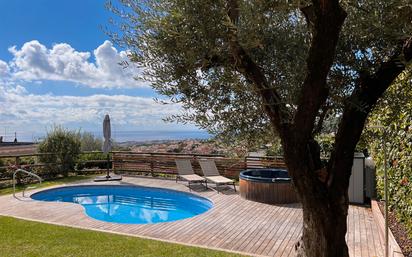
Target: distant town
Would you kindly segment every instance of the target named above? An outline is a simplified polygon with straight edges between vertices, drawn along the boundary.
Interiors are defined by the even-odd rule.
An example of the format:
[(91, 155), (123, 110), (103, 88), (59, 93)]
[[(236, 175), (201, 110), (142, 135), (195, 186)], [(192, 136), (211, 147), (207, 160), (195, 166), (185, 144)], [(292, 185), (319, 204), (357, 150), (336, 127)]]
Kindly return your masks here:
[(218, 145), (215, 141), (211, 140), (185, 139), (187, 140), (158, 140), (142, 142), (128, 142), (116, 144), (119, 148), (127, 148), (133, 152), (147, 152), (170, 153), (181, 153), (204, 154), (223, 154), (228, 150), (223, 147)]
[[(230, 149), (214, 140), (208, 139), (209, 140), (199, 139), (186, 139), (184, 140), (162, 140), (140, 141), (132, 141), (117, 143), (116, 142), (113, 150), (127, 151), (144, 153), (180, 153), (201, 154), (232, 155), (239, 155), (241, 156), (246, 154), (246, 149), (239, 147)], [(26, 143), (22, 142), (16, 143), (10, 142), (6, 143), (0, 143), (0, 155), (7, 155), (30, 154), (37, 152), (37, 144), (33, 143)], [(264, 149), (260, 149), (256, 152), (249, 152), (248, 155), (265, 155), (266, 151)]]

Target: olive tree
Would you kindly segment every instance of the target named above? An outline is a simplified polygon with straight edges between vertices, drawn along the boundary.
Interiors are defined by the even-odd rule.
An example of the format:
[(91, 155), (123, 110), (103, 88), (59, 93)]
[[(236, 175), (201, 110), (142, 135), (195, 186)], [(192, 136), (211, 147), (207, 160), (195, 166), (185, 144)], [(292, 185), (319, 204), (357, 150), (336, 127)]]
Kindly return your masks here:
[[(281, 139), (285, 161), (303, 208), (303, 234), (296, 246), (298, 256), (349, 256), (345, 236), (347, 231), (348, 189), (354, 152), (369, 114), (385, 91), (399, 74), (408, 66), (412, 58), (412, 8), (409, 0), (303, 0), (299, 1), (199, 0), (120, 0), (120, 5), (108, 3), (108, 7), (122, 18), (119, 23), (122, 33), (112, 33), (113, 40), (129, 50), (130, 65), (138, 65), (144, 72), (142, 78), (149, 82), (158, 93), (169, 97), (169, 101), (181, 104), (184, 110), (182, 114), (170, 118), (185, 122), (193, 122), (214, 133), (227, 137), (252, 139), (268, 134)], [(315, 137), (324, 126), (324, 121), (332, 117), (336, 122), (334, 143), (326, 165), (320, 161), (320, 152)]]

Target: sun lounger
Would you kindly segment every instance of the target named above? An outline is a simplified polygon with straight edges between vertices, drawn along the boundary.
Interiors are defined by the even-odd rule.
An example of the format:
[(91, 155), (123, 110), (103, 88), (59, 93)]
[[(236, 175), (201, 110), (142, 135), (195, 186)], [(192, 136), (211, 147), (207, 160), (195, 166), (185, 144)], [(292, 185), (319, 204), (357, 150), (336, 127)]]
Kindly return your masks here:
[(235, 182), (232, 180), (223, 176), (221, 176), (218, 170), (214, 161), (215, 160), (199, 160), (199, 163), (203, 172), (204, 176), (206, 179), (208, 181), (216, 184), (216, 188), (219, 193), (218, 185), (226, 185), (228, 184), (233, 185), (235, 192), (236, 190)]
[[(176, 183), (179, 178), (188, 181), (188, 185), (190, 190), (191, 190), (191, 186), (190, 188), (191, 183), (199, 183), (206, 182), (205, 178), (202, 177), (194, 173), (191, 163), (192, 162), (188, 159), (175, 159), (176, 166), (177, 168), (178, 174), (176, 177)], [(207, 189), (207, 185), (206, 183), (206, 187)]]

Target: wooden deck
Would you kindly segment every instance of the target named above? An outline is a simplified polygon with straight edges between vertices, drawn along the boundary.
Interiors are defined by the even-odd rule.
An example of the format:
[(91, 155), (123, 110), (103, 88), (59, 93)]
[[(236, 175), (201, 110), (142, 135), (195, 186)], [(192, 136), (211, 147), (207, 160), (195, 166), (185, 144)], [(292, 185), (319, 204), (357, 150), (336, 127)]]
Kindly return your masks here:
[[(236, 252), (254, 256), (294, 256), (294, 244), (298, 239), (302, 229), (302, 212), (299, 204), (279, 205), (275, 206), (245, 200), (229, 189), (220, 194), (212, 190), (205, 190), (200, 186), (193, 193), (207, 197), (214, 202), (214, 207), (206, 213), (188, 219), (167, 223), (139, 225), (128, 225), (103, 222), (92, 219), (85, 214), (81, 205), (69, 203), (42, 202), (20, 197), (16, 199), (9, 195), (0, 197), (0, 215), (9, 216), (48, 223), (129, 235), (185, 244)], [(383, 243), (380, 239), (370, 208), (355, 206), (350, 206), (349, 212), (347, 240), (351, 257), (364, 257), (383, 256)], [(131, 178), (127, 177), (120, 184), (131, 184), (174, 189), (184, 191), (189, 191), (184, 182), (176, 183), (172, 180), (163, 180), (147, 178)]]

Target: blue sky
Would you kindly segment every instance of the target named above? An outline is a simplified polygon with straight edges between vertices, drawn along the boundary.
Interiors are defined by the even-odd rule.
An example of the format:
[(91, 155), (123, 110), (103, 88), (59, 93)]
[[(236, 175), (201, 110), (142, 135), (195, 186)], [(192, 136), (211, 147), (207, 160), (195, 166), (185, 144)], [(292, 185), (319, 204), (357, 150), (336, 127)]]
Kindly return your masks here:
[(20, 134), (32, 134), (46, 131), (56, 124), (73, 129), (81, 129), (91, 131), (98, 131), (105, 113), (110, 113), (114, 128), (120, 131), (141, 130), (194, 130), (195, 126), (185, 126), (178, 124), (163, 123), (162, 118), (180, 112), (179, 106), (163, 106), (155, 103), (152, 99), (156, 95), (148, 85), (140, 81), (136, 81), (132, 78), (141, 71), (136, 68), (123, 69), (116, 64), (127, 58), (125, 49), (120, 49), (111, 43), (101, 27), (108, 26), (108, 20), (114, 15), (105, 9), (103, 0), (73, 0), (67, 1), (45, 0), (0, 0), (0, 58), (0, 135), (16, 131)]

